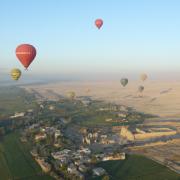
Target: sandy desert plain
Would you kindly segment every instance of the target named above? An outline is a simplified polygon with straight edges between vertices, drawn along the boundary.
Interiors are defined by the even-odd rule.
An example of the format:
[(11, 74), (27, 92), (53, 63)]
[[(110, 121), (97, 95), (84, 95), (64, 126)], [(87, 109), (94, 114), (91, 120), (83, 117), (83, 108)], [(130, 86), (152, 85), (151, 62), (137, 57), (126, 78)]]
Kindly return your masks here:
[[(109, 81), (83, 82), (61, 82), (49, 84), (37, 85), (33, 85), (23, 86), (26, 90), (30, 91), (34, 90), (42, 95), (43, 97), (56, 100), (58, 97), (58, 95), (62, 95), (66, 96), (67, 92), (72, 91), (76, 92), (76, 96), (90, 96), (94, 99), (125, 105), (132, 107), (137, 110), (145, 113), (157, 115), (159, 118), (148, 119), (144, 121), (144, 125), (156, 126), (161, 127), (167, 126), (171, 128), (176, 130), (177, 134), (180, 134), (180, 81), (144, 81), (146, 82), (135, 81), (129, 82), (125, 88), (121, 86), (120, 82), (116, 81)], [(177, 139), (172, 139), (165, 142), (150, 143), (147, 146), (135, 147), (131, 149), (131, 153), (140, 153), (160, 163), (164, 164), (179, 173), (180, 173), (180, 138), (175, 138)], [(137, 89), (139, 85), (143, 85), (145, 88), (144, 92), (140, 95)]]

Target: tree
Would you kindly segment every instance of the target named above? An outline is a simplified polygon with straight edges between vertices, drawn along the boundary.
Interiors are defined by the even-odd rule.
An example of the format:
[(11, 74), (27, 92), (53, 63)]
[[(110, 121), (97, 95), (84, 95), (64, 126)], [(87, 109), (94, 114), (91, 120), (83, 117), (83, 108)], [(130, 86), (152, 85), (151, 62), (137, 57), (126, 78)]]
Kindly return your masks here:
[(106, 175), (101, 179), (104, 180), (110, 180), (109, 176), (107, 175)]
[(1, 136), (5, 135), (5, 131), (4, 127), (0, 127), (0, 136)]
[(95, 162), (96, 164), (98, 160), (97, 160), (96, 156), (93, 155), (91, 159), (91, 163), (95, 164)]

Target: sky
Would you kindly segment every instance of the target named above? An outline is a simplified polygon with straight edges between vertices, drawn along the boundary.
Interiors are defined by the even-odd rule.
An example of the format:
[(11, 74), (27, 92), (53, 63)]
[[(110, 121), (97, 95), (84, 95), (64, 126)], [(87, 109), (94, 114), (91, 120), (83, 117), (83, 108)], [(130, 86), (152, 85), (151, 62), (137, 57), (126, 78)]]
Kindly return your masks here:
[[(37, 50), (37, 54), (36, 58), (30, 67), (27, 73), (32, 74), (51, 75), (84, 76), (102, 76), (112, 74), (117, 75), (121, 74), (124, 75), (136, 73), (146, 72), (150, 74), (161, 72), (165, 74), (178, 74), (180, 67), (180, 0), (99, 0), (33, 0), (29, 1), (21, 0), (0, 0), (0, 71), (5, 72), (15, 67), (25, 70), (15, 56), (15, 50), (17, 45), (24, 43), (33, 44)], [(102, 18), (104, 22), (103, 26), (100, 31), (95, 27), (94, 22), (98, 18)]]

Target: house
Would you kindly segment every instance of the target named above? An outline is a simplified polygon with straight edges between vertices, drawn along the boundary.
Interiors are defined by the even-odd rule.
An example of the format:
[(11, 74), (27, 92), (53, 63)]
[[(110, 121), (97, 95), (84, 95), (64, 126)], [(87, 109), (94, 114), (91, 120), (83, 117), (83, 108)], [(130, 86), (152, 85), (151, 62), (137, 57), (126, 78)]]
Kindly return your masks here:
[(76, 174), (77, 172), (77, 168), (72, 162), (68, 167), (67, 169), (68, 173), (72, 174)]
[(75, 175), (77, 176), (75, 177), (77, 177), (81, 180), (85, 180), (85, 178), (83, 174), (78, 171), (77, 171)]
[(104, 121), (109, 122), (113, 120), (112, 118), (108, 118)]
[(88, 148), (83, 148), (79, 150), (76, 152), (87, 154), (91, 154), (91, 150)]
[(61, 136), (62, 136), (61, 131), (59, 130), (55, 130), (55, 134), (53, 135), (55, 135), (55, 139), (56, 139)]
[(84, 137), (82, 140), (84, 144), (91, 144), (91, 141), (88, 137)]
[(55, 141), (54, 146), (54, 147), (58, 148), (62, 146), (61, 142)]
[(27, 112), (30, 113), (34, 112), (34, 110), (32, 109), (28, 109)]
[(79, 171), (81, 171), (83, 173), (87, 172), (88, 168), (83, 164), (82, 164), (78, 167)]
[(20, 138), (21, 142), (25, 143), (26, 141), (27, 143), (27, 138), (24, 136)]
[(120, 112), (119, 114), (118, 112), (118, 117), (122, 118), (126, 118), (128, 114), (126, 113), (128, 112)]
[(49, 108), (49, 110), (54, 110), (56, 108), (54, 106), (50, 105)]
[(90, 158), (86, 156), (84, 157), (80, 160), (84, 163), (91, 163), (91, 158)]
[(105, 155), (102, 159), (102, 161), (116, 160), (125, 160), (125, 154), (123, 151), (123, 153), (109, 154)]
[(65, 149), (64, 150), (56, 152), (51, 153), (51, 156), (55, 159), (60, 160), (65, 157), (69, 157), (69, 152), (70, 154), (71, 150)]
[(121, 105), (119, 108), (120, 111), (128, 112), (128, 108), (125, 106)]
[(47, 135), (44, 133), (40, 133), (36, 135), (35, 136), (35, 141), (40, 141), (46, 139)]
[(106, 139), (107, 137), (107, 135), (102, 135), (100, 136), (102, 139)]
[(51, 170), (51, 165), (49, 163), (45, 162), (45, 159), (41, 158), (35, 158), (35, 159), (42, 169), (43, 171), (47, 173), (48, 172)]
[(84, 163), (82, 161), (78, 159), (79, 160), (75, 160), (74, 163), (76, 166), (79, 166)]
[(19, 112), (21, 113), (16, 112), (13, 116), (10, 116), (11, 119), (20, 117), (24, 117), (25, 116), (25, 112)]
[(129, 141), (134, 141), (135, 138), (133, 133), (129, 130), (128, 126), (122, 126), (122, 127), (120, 131), (120, 137), (122, 137), (128, 140)]
[(29, 125), (29, 130), (31, 130), (39, 127), (39, 123), (36, 123), (32, 124), (30, 127)]
[(37, 157), (38, 155), (37, 150), (35, 149), (31, 150), (30, 152), (33, 157)]
[(103, 168), (99, 167), (97, 168), (95, 168), (92, 170), (94, 175), (97, 176), (101, 176), (105, 174), (106, 174), (106, 172)]
[(91, 104), (91, 99), (89, 98), (85, 98), (81, 100), (81, 103), (85, 106), (87, 106)]
[(43, 109), (44, 109), (44, 105), (42, 104), (40, 104), (40, 108)]

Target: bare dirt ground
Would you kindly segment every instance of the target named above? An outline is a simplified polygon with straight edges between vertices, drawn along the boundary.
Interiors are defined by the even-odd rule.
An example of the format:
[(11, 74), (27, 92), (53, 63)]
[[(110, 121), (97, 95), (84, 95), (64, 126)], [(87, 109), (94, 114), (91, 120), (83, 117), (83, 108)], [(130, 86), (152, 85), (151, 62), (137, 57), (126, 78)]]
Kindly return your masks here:
[(154, 143), (147, 145), (149, 146), (137, 147), (133, 147), (130, 151), (136, 154), (142, 154), (149, 158), (154, 160), (161, 164), (166, 165), (166, 166), (180, 174), (180, 139), (176, 139), (176, 140), (169, 141), (165, 143)]
[[(155, 81), (147, 82), (149, 81), (143, 83), (138, 81), (130, 82), (127, 86), (123, 88), (120, 83), (116, 81), (114, 82), (61, 82), (52, 84), (42, 85), (29, 86), (25, 88), (32, 89), (39, 91), (43, 96), (50, 98), (54, 98), (56, 99), (55, 95), (49, 93), (48, 90), (51, 90), (56, 93), (61, 95), (65, 95), (69, 91), (74, 91), (78, 97), (83, 95), (88, 96), (92, 96), (92, 98), (106, 100), (104, 101), (119, 103), (124, 105), (131, 106), (140, 111), (147, 113), (155, 114), (164, 117), (180, 117), (180, 82), (161, 82)], [(143, 85), (145, 88), (144, 92), (141, 94), (137, 91), (139, 85)], [(88, 89), (90, 90), (88, 93)]]

